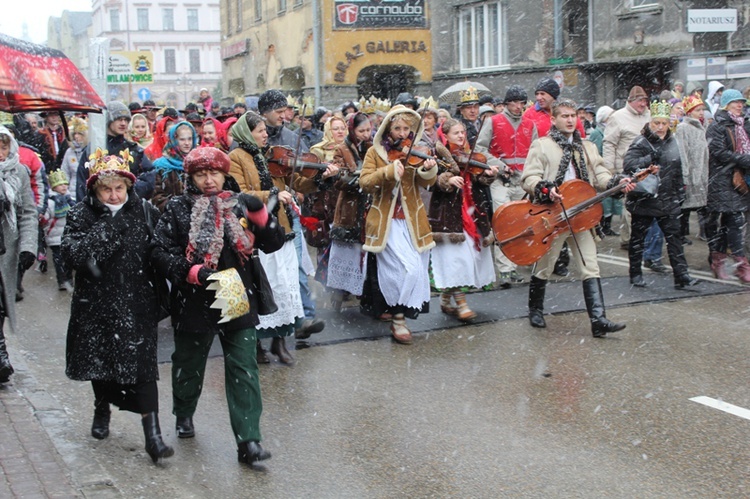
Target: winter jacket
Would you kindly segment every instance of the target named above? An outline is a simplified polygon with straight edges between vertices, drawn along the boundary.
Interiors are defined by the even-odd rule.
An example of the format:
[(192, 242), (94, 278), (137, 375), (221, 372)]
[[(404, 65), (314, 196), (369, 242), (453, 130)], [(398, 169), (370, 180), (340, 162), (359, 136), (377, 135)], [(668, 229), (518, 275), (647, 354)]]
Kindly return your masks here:
[[(726, 110), (719, 110), (716, 115), (714, 122), (709, 125), (706, 134), (709, 152), (709, 170), (707, 206), (710, 211), (719, 212), (731, 212), (746, 211), (750, 195), (737, 193), (732, 184), (732, 176), (735, 168), (739, 169), (744, 173), (750, 172), (750, 155), (735, 152), (736, 136), (735, 129), (736, 125)], [(743, 126), (750, 137), (750, 122), (746, 118)]]
[[(462, 176), (462, 170), (452, 159), (449, 165), (439, 165), (438, 179), (430, 201), (429, 214), (429, 220), (433, 234), (433, 238), (437, 244), (450, 242), (456, 243), (465, 241), (463, 213), (463, 192), (457, 192), (457, 189), (448, 183), (450, 179), (456, 176)], [(494, 241), (494, 237), (491, 226), (492, 208), (492, 202), (488, 186), (494, 181), (495, 177), (484, 174), (471, 175), (471, 187), (472, 197), (475, 207), (470, 214), (482, 239), (482, 245), (486, 247)]]
[(685, 116), (676, 129), (675, 138), (680, 149), (683, 177), (685, 184), (686, 198), (682, 208), (699, 208), (707, 205), (709, 153), (705, 128), (699, 120)]
[[(130, 384), (158, 380), (157, 357), (157, 300), (148, 263), (150, 238), (142, 202), (132, 188), (128, 192), (128, 199), (114, 217), (108, 208), (100, 202), (92, 191), (69, 212), (61, 247), (63, 257), (68, 265), (76, 271), (75, 288), (72, 299), (66, 349), (66, 374), (70, 379), (83, 381), (96, 380)], [(159, 216), (158, 212), (149, 206), (154, 220)]]
[[(171, 281), (172, 323), (176, 331), (180, 331), (208, 334), (252, 328), (259, 323), (258, 315), (257, 286), (254, 276), (257, 269), (252, 266), (261, 264), (256, 258), (250, 258), (243, 263), (232, 248), (226, 234), (216, 270), (236, 269), (245, 286), (250, 304), (250, 313), (219, 325), (220, 310), (209, 307), (216, 300), (216, 292), (206, 288), (211, 282), (203, 282), (199, 285), (190, 284), (186, 280), (192, 264), (185, 257), (191, 228), (191, 214), (195, 201), (193, 196), (198, 192), (195, 187), (188, 185), (186, 193), (170, 200), (156, 227), (153, 244), (152, 261), (157, 273)], [(250, 230), (255, 234), (254, 247), (266, 253), (272, 253), (284, 245), (284, 233), (274, 217), (270, 217), (266, 227), (251, 226)], [(225, 184), (225, 190), (239, 190), (234, 181)], [(244, 215), (237, 209), (238, 218)]]
[[(541, 109), (539, 105), (536, 103), (524, 112), (523, 117), (534, 122), (537, 131), (538, 137), (545, 137), (549, 132), (552, 125), (551, 118), (551, 113)], [(586, 138), (585, 130), (580, 119), (577, 119), (576, 124), (576, 128), (579, 132), (582, 138)]]
[(169, 172), (157, 170), (155, 176), (155, 183), (153, 196), (150, 201), (159, 211), (163, 213), (167, 203), (171, 199), (182, 194), (184, 190), (184, 188), (180, 173), (176, 171), (169, 171)]
[(39, 214), (43, 213), (46, 208), (46, 204), (49, 197), (49, 188), (46, 179), (46, 169), (37, 153), (30, 149), (19, 144), (18, 155), (19, 153), (19, 160), (28, 170), (30, 178), (30, 185), (33, 195), (35, 204)]
[[(416, 168), (405, 165), (403, 175), (399, 177), (393, 162), (388, 160), (388, 155), (382, 143), (382, 134), (386, 127), (382, 124), (374, 138), (373, 145), (366, 153), (360, 178), (360, 186), (364, 192), (372, 195), (372, 203), (366, 219), (364, 250), (374, 253), (381, 253), (385, 248), (397, 202), (400, 202), (414, 247), (420, 254), (428, 251), (435, 245), (427, 216), (427, 212), (419, 192), (419, 188), (427, 188), (435, 184), (438, 167), (427, 170), (422, 166)], [(396, 113), (405, 112), (403, 108), (397, 107), (389, 112), (382, 123), (388, 123)], [(421, 129), (414, 139), (418, 144), (421, 134)]]
[(324, 135), (322, 131), (314, 128), (306, 130), (299, 129), (296, 131), (292, 131), (293, 134), (301, 133), (302, 137), (301, 140), (302, 146), (309, 150), (313, 146), (317, 144), (323, 140)]
[(587, 138), (590, 141), (595, 144), (600, 155), (603, 153), (603, 142), (605, 126), (601, 124), (591, 130)]
[[(259, 174), (252, 155), (241, 148), (237, 148), (229, 153), (230, 161), (230, 174), (237, 182), (242, 192), (252, 194), (267, 204), (271, 190), (261, 190), (261, 183)], [(293, 187), (296, 192), (306, 194), (318, 190), (314, 180), (302, 177), (295, 173)], [(287, 234), (293, 234), (291, 222), (285, 209), (278, 209), (278, 217), (279, 223), (284, 229)], [(277, 191), (286, 190), (286, 177), (274, 177), (272, 181), (274, 187)], [(277, 207), (281, 206), (280, 202)]]
[(88, 151), (88, 147), (84, 146), (79, 148), (71, 147), (67, 150), (61, 164), (61, 169), (67, 176), (69, 183), (69, 192), (74, 200), (77, 200), (78, 170), (79, 166), (89, 160), (83, 155)]
[(630, 175), (652, 164), (659, 165), (659, 172), (660, 184), (657, 197), (651, 198), (641, 197), (637, 198), (631, 194), (627, 194), (626, 207), (629, 212), (639, 215), (658, 217), (680, 215), (685, 197), (685, 193), (679, 147), (670, 130), (663, 140), (653, 133), (648, 124), (643, 129), (641, 135), (636, 138), (628, 149), (624, 159), (624, 172)]
[[(523, 189), (533, 197), (538, 182), (543, 180), (553, 182), (555, 181), (563, 155), (563, 151), (550, 137), (542, 137), (532, 143), (525, 165), (521, 180)], [(582, 140), (589, 181), (597, 190), (602, 191), (606, 189), (612, 177), (608, 169), (603, 166), (602, 158), (598, 153), (594, 144), (586, 140)], [(573, 154), (579, 164), (578, 153)]]
[[(75, 202), (69, 194), (63, 196), (59, 193), (53, 192), (48, 201), (47, 209), (43, 215), (45, 230), (45, 240), (49, 246), (60, 246), (67, 219), (67, 214), (63, 211), (74, 206)], [(56, 205), (58, 198), (61, 202), (62, 207), (57, 207)], [(63, 213), (55, 213), (58, 209)]]
[(336, 200), (334, 217), (330, 235), (331, 239), (346, 242), (364, 243), (364, 221), (370, 201), (370, 196), (360, 190), (359, 175), (361, 171), (364, 153), (373, 145), (369, 140), (358, 148), (352, 144), (348, 136), (344, 143), (338, 146), (334, 155), (333, 161), (340, 169), (340, 175), (335, 185), (338, 195)]
[(629, 103), (623, 108), (612, 113), (608, 121), (604, 132), (602, 157), (605, 165), (614, 175), (623, 171), (623, 163), (625, 155), (630, 145), (640, 134), (644, 126), (650, 122), (650, 112), (648, 109), (642, 114), (638, 114)]
[(43, 145), (40, 151), (42, 161), (48, 171), (52, 171), (58, 168), (59, 164), (57, 160), (58, 155), (66, 140), (63, 128), (61, 127), (53, 131), (47, 127), (42, 127), (37, 133), (40, 141)]
[(152, 163), (144, 153), (144, 150), (137, 144), (126, 139), (124, 135), (118, 135), (116, 136), (108, 135), (107, 140), (107, 146), (108, 154), (118, 156), (122, 150), (128, 149), (134, 160), (130, 165), (130, 170), (136, 177), (135, 192), (142, 198), (149, 199), (152, 195), (155, 183), (155, 172)]
[[(276, 146), (280, 145), (290, 147), (294, 150), (296, 149), (298, 138), (298, 134), (283, 126), (275, 127), (267, 126), (268, 138), (268, 146)], [(309, 152), (309, 146), (302, 139), (300, 148), (300, 152)], [(322, 138), (322, 132), (321, 134), (321, 140)], [(318, 142), (313, 142), (314, 144)]]

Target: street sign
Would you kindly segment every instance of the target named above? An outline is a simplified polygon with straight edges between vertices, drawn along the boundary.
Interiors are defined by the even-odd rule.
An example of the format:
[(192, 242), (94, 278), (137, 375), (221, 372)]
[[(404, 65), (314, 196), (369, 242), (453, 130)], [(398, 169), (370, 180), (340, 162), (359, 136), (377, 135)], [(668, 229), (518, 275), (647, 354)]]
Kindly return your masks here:
[(122, 52), (111, 51), (109, 59), (107, 82), (109, 85), (136, 83), (145, 84), (153, 82), (153, 55), (151, 51), (120, 51)]
[(151, 97), (151, 93), (149, 89), (147, 88), (140, 88), (137, 93), (140, 100), (144, 101), (150, 99)]
[(737, 9), (687, 9), (687, 31), (691, 33), (712, 32), (733, 32), (737, 31), (738, 22)]

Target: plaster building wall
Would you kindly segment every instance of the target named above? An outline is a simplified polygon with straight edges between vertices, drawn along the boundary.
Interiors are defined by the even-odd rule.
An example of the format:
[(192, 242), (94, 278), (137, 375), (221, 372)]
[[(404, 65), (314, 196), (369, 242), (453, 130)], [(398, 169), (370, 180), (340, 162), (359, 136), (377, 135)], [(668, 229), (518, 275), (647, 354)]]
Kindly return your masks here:
[[(107, 100), (140, 101), (139, 92), (145, 88), (159, 105), (169, 105), (181, 108), (188, 102), (197, 100), (200, 89), (204, 87), (213, 92), (221, 80), (220, 32), (219, 3), (214, 0), (173, 0), (164, 4), (147, 1), (119, 0), (93, 0), (93, 35), (109, 38), (111, 51), (131, 51), (150, 50), (153, 54), (153, 84), (109, 85)], [(172, 9), (172, 26), (165, 20), (164, 9)], [(191, 68), (191, 52), (199, 57), (193, 59)]]

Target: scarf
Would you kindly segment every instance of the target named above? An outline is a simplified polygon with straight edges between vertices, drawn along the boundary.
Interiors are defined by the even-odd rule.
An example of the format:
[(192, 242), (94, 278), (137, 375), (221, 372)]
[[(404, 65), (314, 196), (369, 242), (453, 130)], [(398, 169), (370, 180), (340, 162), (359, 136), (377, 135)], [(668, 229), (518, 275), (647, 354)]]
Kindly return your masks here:
[(155, 169), (162, 171), (163, 175), (172, 171), (183, 172), (183, 163), (186, 155), (180, 151), (178, 142), (177, 133), (180, 128), (184, 127), (188, 127), (192, 134), (192, 151), (197, 145), (197, 135), (192, 125), (187, 121), (180, 122), (170, 130), (168, 135), (169, 139), (164, 147), (162, 156), (153, 163)]
[[(589, 178), (581, 136), (578, 130), (573, 131), (573, 140), (571, 144), (567, 137), (563, 134), (553, 125), (547, 135), (562, 149), (563, 153), (555, 179), (555, 185), (560, 186), (563, 182), (564, 178), (571, 163), (573, 164), (574, 170), (578, 179), (589, 182)], [(574, 152), (578, 153), (579, 162), (576, 161)]]
[[(470, 172), (461, 170), (461, 175), (464, 181), (464, 187), (462, 191), (462, 217), (463, 227), (466, 232), (474, 242), (474, 246), (477, 251), (481, 251), (481, 246), (482, 238), (477, 227), (475, 217), (482, 216), (474, 201), (472, 185), (472, 176)], [(468, 143), (462, 148), (467, 154), (469, 154)], [(453, 145), (452, 147), (460, 147)]]
[(70, 209), (74, 204), (74, 203), (70, 194), (64, 194), (64, 195), (55, 193), (50, 196), (54, 203), (54, 218), (58, 219), (66, 217)]
[(16, 216), (17, 208), (21, 208), (22, 204), (22, 194), (19, 192), (21, 187), (21, 180), (20, 175), (22, 166), (19, 159), (19, 147), (17, 142), (13, 136), (6, 127), (0, 125), (0, 135), (7, 135), (10, 139), (10, 152), (8, 156), (4, 161), (0, 162), (0, 178), (1, 182), (0, 203), (2, 207), (6, 221), (12, 233), (18, 233), (18, 226)]
[(727, 113), (736, 126), (735, 129), (735, 133), (737, 141), (737, 147), (736, 152), (743, 154), (750, 154), (750, 139), (744, 127), (745, 119), (743, 115), (736, 116), (731, 113)]
[(194, 202), (192, 210), (186, 255), (191, 264), (202, 264), (211, 269), (217, 269), (219, 258), (224, 245), (225, 235), (242, 263), (246, 262), (252, 254), (254, 242), (254, 236), (244, 230), (233, 210), (237, 203), (237, 195), (229, 191), (223, 191), (217, 195), (188, 194)]

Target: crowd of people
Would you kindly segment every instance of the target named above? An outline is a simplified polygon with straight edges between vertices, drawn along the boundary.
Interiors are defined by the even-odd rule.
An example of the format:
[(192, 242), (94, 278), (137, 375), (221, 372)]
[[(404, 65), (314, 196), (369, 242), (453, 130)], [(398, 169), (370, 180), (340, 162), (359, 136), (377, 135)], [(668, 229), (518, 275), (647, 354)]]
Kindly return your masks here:
[[(332, 111), (272, 90), (265, 91), (250, 110), (242, 103), (222, 108), (204, 88), (198, 101), (179, 111), (152, 103), (108, 104), (106, 149), (90, 150), (86, 116), (69, 116), (65, 135), (60, 113), (4, 116), (0, 128), (2, 307), (0, 314), (0, 383), (13, 373), (2, 330), (3, 320), (15, 323), (14, 302), (23, 299), (22, 275), (37, 262), (39, 271), (46, 272), (46, 247), (51, 249), (59, 290), (73, 293), (66, 351), (66, 373), (71, 379), (92, 382), (94, 413), (91, 435), (100, 440), (108, 437), (111, 406), (141, 414), (146, 453), (156, 462), (175, 453), (162, 439), (159, 421), (156, 355), (157, 323), (169, 315), (174, 332), (171, 385), (177, 437), (192, 438), (197, 434), (193, 418), (201, 394), (209, 348), (218, 334), (223, 349), (229, 413), (240, 463), (251, 464), (271, 457), (260, 445), (262, 400), (257, 369), (273, 356), (288, 366), (295, 362), (286, 339), (304, 340), (326, 328), (317, 315), (311, 278), (323, 285), (336, 312), (349, 300), (357, 299), (362, 312), (388, 324), (394, 342), (409, 345), (413, 340), (408, 321), (429, 310), (431, 292), (439, 294), (440, 312), (467, 323), (476, 317), (467, 300), (467, 291), (516, 286), (524, 281), (515, 259), (494, 236), (492, 215), (510, 203), (526, 199), (538, 205), (561, 205), (572, 180), (615, 193), (603, 200), (603, 215), (596, 228), (555, 238), (530, 270), (528, 317), (531, 327), (545, 328), (544, 297), (552, 274), (567, 275), (571, 259), (576, 265), (594, 338), (603, 338), (626, 327), (607, 319), (597, 259), (597, 242), (603, 237), (617, 237), (628, 254), (630, 282), (635, 289), (647, 286), (642, 269), (668, 273), (660, 258), (665, 240), (676, 289), (700, 284), (689, 272), (683, 246), (691, 244), (689, 216), (696, 211), (701, 238), (707, 241), (711, 268), (718, 279), (729, 279), (731, 271), (744, 283), (750, 283), (745, 216), (750, 200), (750, 126), (747, 95), (712, 81), (705, 100), (700, 85), (678, 83), (654, 97), (634, 85), (623, 108), (578, 104), (562, 97), (555, 79), (541, 78), (531, 97), (521, 85), (509, 85), (503, 98), (482, 95), (471, 85), (459, 92), (451, 107), (403, 92), (393, 102), (373, 98), (347, 102)], [(244, 311), (233, 314), (213, 307), (217, 280), (244, 288)]]

